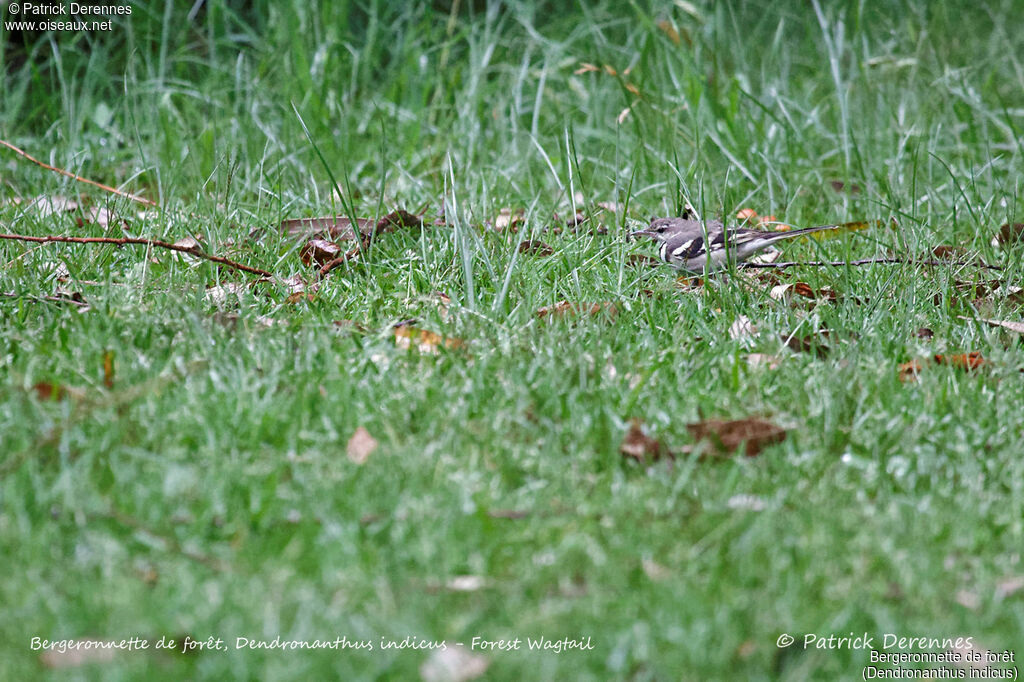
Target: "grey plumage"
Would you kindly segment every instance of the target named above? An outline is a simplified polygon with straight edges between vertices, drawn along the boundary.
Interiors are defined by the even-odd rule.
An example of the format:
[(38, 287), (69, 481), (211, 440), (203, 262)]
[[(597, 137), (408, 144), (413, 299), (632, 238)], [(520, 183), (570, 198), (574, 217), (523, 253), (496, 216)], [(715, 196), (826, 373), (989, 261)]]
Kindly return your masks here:
[(777, 242), (825, 230), (839, 229), (840, 225), (826, 225), (781, 232), (771, 232), (742, 228), (726, 228), (722, 222), (714, 220), (703, 221), (686, 218), (655, 218), (647, 229), (634, 232), (633, 235), (647, 235), (659, 242), (659, 257), (676, 268), (695, 273), (718, 270), (730, 263), (741, 263)]

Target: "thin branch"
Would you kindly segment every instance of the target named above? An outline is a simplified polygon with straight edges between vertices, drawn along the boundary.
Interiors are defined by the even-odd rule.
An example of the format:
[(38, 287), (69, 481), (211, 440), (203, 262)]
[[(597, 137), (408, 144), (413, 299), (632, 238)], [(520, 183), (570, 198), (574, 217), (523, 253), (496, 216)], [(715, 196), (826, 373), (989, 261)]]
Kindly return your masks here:
[(811, 261), (764, 263), (747, 262), (740, 264), (745, 268), (785, 268), (797, 266), (830, 267), (855, 266), (870, 264), (909, 264), (933, 266), (977, 267), (994, 270), (1003, 270), (1003, 267), (981, 263), (969, 263), (933, 260), (920, 260), (909, 258), (875, 258), (852, 261)]
[(358, 245), (344, 254), (325, 263), (318, 272), (318, 276), (322, 278), (325, 276), (332, 270), (355, 258), (359, 254), (361, 249)]
[(92, 185), (104, 190), (143, 204), (154, 207), (158, 207), (157, 203), (148, 199), (123, 191), (77, 175), (65, 170), (47, 164), (33, 157), (21, 149), (4, 140), (0, 139), (0, 145), (8, 148), (30, 161), (46, 169), (65, 176), (77, 181)]
[(82, 308), (88, 308), (89, 304), (82, 299), (76, 299), (71, 297), (50, 295), (44, 296), (37, 296), (12, 292), (0, 292), (0, 296), (7, 298), (22, 299), (37, 302), (48, 302), (72, 305)]
[(41, 243), (59, 242), (66, 243), (89, 244), (93, 243), (108, 244), (119, 246), (130, 245), (142, 245), (161, 248), (184, 253), (194, 256), (235, 269), (273, 279), (274, 275), (266, 270), (242, 264), (223, 257), (210, 255), (198, 250), (194, 247), (179, 245), (163, 241), (150, 239), (125, 237), (121, 238), (101, 237), (74, 237), (50, 235), (40, 237), (14, 234), (0, 234), (0, 239)]

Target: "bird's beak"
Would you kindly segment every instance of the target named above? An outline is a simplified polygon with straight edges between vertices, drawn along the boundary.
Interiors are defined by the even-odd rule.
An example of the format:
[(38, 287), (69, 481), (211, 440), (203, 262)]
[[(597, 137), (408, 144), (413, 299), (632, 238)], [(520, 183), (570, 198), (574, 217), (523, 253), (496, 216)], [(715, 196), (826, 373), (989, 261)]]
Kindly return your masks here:
[(628, 235), (632, 240), (640, 236), (650, 236), (654, 234), (651, 230), (640, 230), (632, 232)]

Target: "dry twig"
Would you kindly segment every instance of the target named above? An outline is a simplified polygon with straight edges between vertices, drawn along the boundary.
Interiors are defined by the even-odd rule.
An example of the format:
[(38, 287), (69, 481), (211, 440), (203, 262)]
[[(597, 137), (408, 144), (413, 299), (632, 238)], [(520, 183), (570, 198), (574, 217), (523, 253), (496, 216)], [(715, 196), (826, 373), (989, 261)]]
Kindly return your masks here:
[(143, 245), (171, 250), (184, 253), (235, 269), (273, 279), (274, 274), (262, 269), (245, 265), (220, 256), (209, 255), (190, 246), (179, 245), (164, 241), (142, 238), (124, 237), (120, 238), (104, 237), (72, 237), (55, 235), (35, 236), (12, 234), (0, 234), (0, 239), (7, 240), (41, 243), (59, 242), (66, 243), (89, 244), (93, 243), (110, 244), (118, 246), (131, 245)]
[(104, 190), (143, 204), (154, 207), (159, 206), (156, 202), (100, 183), (74, 174), (68, 171), (47, 164), (33, 157), (21, 149), (4, 140), (0, 139), (0, 145), (8, 148), (30, 161), (48, 170), (52, 171), (81, 182), (92, 185)]

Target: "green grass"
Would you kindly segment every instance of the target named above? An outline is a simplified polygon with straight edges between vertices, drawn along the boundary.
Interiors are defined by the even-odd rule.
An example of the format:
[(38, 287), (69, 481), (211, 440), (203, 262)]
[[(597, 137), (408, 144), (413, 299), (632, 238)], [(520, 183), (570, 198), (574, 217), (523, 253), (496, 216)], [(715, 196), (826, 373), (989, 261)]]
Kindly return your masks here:
[[(208, 287), (246, 278), (157, 249), (1, 243), (0, 325), (0, 555), (8, 559), (0, 591), (0, 677), (7, 679), (415, 679), (429, 652), (235, 651), (235, 638), (433, 640), (592, 637), (591, 652), (490, 652), (487, 679), (855, 679), (869, 652), (777, 649), (779, 634), (968, 637), (998, 652), (1024, 642), (1024, 591), (1002, 596), (1002, 580), (1024, 574), (1024, 451), (1021, 426), (1023, 353), (1016, 336), (959, 317), (1022, 318), (1005, 288), (974, 307), (958, 281), (1021, 282), (1020, 251), (989, 244), (1001, 223), (1019, 221), (1024, 117), (1022, 6), (1009, 0), (989, 3), (852, 3), (842, 9), (770, 2), (579, 6), (465, 3), (455, 10), (374, 3), (208, 4), (191, 19), (187, 3), (137, 7), (108, 34), (1, 35), (0, 136), (51, 164), (159, 200), (164, 210), (139, 219), (136, 205), (75, 183), (0, 150), (3, 233), (103, 235), (65, 214), (41, 217), (7, 199), (81, 194), (130, 218), (128, 233), (172, 241), (199, 233), (213, 251), (285, 276), (312, 274), (276, 227), (282, 219), (349, 212), (375, 218), (399, 206), (435, 217), (444, 199), (450, 226), (383, 235), (364, 261), (331, 272), (312, 301), (289, 304), (285, 288), (263, 283), (220, 306), (203, 297)], [(1005, 271), (910, 265), (794, 269), (777, 274), (840, 293), (836, 303), (791, 306), (768, 297), (769, 286), (724, 276), (695, 291), (680, 288), (672, 271), (628, 265), (626, 255), (655, 251), (624, 239), (633, 226), (686, 203), (727, 218), (746, 205), (799, 226), (895, 215), (900, 227), (785, 245), (786, 259), (921, 255), (937, 244), (955, 244)], [(636, 465), (617, 452), (631, 416), (674, 448), (690, 443), (687, 422), (755, 414), (791, 429), (786, 440), (755, 458)], [(29, 646), (31, 639), (177, 637), (223, 637), (229, 652), (123, 652), (111, 662), (52, 671)], [(467, 344), (435, 355), (396, 348), (390, 325), (405, 318)], [(990, 364), (976, 373), (936, 364), (904, 384), (896, 368), (909, 359), (980, 350)], [(548, 232), (553, 213), (570, 216), (577, 191), (609, 234)], [(538, 320), (535, 310), (562, 300), (615, 303), (618, 314)], [(362, 425), (381, 443), (362, 467), (346, 458), (346, 440)], [(778, 337), (827, 331), (829, 354), (791, 353)], [(526, 209), (518, 235), (484, 228), (503, 206)], [(40, 401), (31, 386), (43, 380), (82, 390), (84, 397)], [(61, 286), (83, 293), (90, 310), (40, 300)], [(727, 330), (741, 314), (758, 323), (762, 336), (734, 341)], [(751, 368), (745, 358), (752, 351), (782, 356), (778, 369)], [(547, 259), (516, 252), (529, 236), (554, 247)], [(455, 576), (481, 577), (478, 590), (445, 589)], [(104, 352), (115, 356), (114, 388), (104, 388)], [(628, 70), (574, 75), (582, 62)], [(859, 185), (860, 193), (834, 192), (831, 180)], [(601, 212), (596, 201), (618, 201), (618, 213)], [(453, 301), (444, 315), (435, 291)]]

